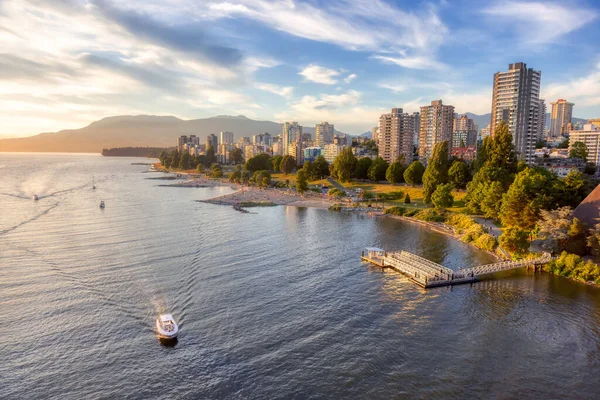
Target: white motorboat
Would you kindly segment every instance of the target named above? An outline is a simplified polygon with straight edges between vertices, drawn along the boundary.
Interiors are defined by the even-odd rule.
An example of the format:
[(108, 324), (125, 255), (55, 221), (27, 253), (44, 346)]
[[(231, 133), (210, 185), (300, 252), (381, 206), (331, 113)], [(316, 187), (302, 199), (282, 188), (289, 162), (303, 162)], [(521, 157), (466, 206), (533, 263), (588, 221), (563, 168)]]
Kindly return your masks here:
[(178, 326), (171, 314), (161, 314), (156, 321), (156, 329), (159, 339), (176, 339), (178, 332)]
[(104, 201), (101, 201), (100, 204), (100, 208), (105, 208), (105, 204)]
[(39, 198), (37, 194), (34, 194), (32, 197), (33, 200), (35, 201), (39, 200)]

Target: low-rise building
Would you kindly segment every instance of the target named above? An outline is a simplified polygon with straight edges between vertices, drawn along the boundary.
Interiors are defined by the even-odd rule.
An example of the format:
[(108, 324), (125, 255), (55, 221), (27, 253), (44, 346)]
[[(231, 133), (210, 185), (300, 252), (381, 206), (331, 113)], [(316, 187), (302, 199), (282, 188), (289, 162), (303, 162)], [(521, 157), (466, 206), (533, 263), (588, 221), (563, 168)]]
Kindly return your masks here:
[(452, 148), (451, 151), (451, 156), (452, 156), (456, 158), (464, 160), (464, 161), (469, 163), (475, 159), (476, 153), (476, 147), (474, 146), (470, 146), (466, 147), (462, 147)]
[(592, 124), (585, 124), (583, 130), (572, 130), (569, 134), (570, 138), (569, 143), (569, 151), (571, 150), (574, 143), (578, 142), (582, 142), (586, 145), (588, 152), (588, 157), (587, 161), (596, 165), (600, 164), (600, 125)]
[(578, 158), (567, 158), (545, 157), (541, 158), (536, 158), (535, 163), (536, 166), (544, 168), (551, 172), (555, 173), (558, 177), (563, 178), (567, 176), (572, 170), (578, 170), (584, 172), (587, 163), (583, 160)]
[(304, 152), (304, 159), (305, 163), (307, 161), (314, 162), (316, 158), (320, 156), (323, 152), (323, 149), (320, 147), (308, 147), (303, 150)]

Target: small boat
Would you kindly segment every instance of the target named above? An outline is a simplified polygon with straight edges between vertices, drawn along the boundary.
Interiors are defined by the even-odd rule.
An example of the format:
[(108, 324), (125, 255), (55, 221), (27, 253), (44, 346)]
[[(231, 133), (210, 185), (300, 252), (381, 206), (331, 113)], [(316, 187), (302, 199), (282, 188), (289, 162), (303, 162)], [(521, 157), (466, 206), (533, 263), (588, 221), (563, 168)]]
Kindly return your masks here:
[(92, 188), (94, 191), (96, 188), (96, 187), (94, 184)]
[(100, 208), (105, 208), (105, 204), (104, 201), (101, 201), (100, 204)]
[(39, 198), (37, 194), (34, 194), (32, 197), (33, 200), (35, 201), (39, 200)]
[(173, 339), (177, 338), (178, 330), (178, 326), (171, 314), (161, 314), (156, 321), (156, 329), (159, 339)]

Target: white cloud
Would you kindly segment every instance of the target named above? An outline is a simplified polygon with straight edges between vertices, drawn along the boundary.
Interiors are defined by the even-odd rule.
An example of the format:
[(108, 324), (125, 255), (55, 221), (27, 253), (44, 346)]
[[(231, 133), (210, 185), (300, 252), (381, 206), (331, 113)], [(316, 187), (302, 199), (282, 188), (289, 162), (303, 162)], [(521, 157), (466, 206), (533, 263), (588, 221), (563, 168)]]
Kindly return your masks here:
[(461, 91), (462, 92), (454, 91), (445, 91), (440, 97), (443, 101), (444, 104), (453, 105), (455, 108), (455, 112), (462, 114), (467, 112), (471, 112), (477, 114), (485, 114), (491, 112), (492, 88), (491, 86), (488, 88), (482, 88), (477, 90)]
[(319, 83), (331, 85), (337, 83), (336, 77), (340, 75), (340, 71), (328, 68), (313, 64), (306, 67), (298, 74), (304, 76), (305, 80), (314, 82)]
[(395, 57), (380, 55), (375, 55), (370, 58), (379, 60), (385, 63), (398, 65), (405, 68), (423, 70), (430, 69), (441, 70), (445, 68), (444, 64), (435, 60), (432, 58), (424, 55), (412, 57)]
[(527, 42), (538, 43), (549, 43), (562, 36), (578, 29), (595, 19), (599, 15), (595, 11), (578, 6), (574, 7), (562, 3), (540, 2), (506, 1), (499, 1), (482, 12), (495, 18), (500, 18), (515, 26), (523, 35), (523, 40)]
[(344, 78), (344, 82), (348, 84), (352, 82), (353, 80), (357, 78), (357, 75), (353, 73), (351, 74), (350, 74)]
[[(424, 68), (423, 65), (436, 65), (435, 53), (441, 44), (447, 39), (448, 29), (437, 15), (437, 11), (433, 5), (427, 4), (423, 9), (416, 11), (406, 11), (381, 0), (330, 0), (321, 4), (319, 8), (311, 4), (292, 1), (239, 0), (235, 3), (216, 1), (207, 3), (206, 9), (198, 12), (200, 16), (205, 18), (244, 17), (257, 20), (268, 26), (291, 35), (311, 40), (335, 44), (349, 50), (371, 51), (377, 53), (389, 53), (402, 56), (395, 58), (395, 64), (407, 68)], [(294, 21), (294, 26), (302, 29), (290, 28), (289, 21)]]
[(272, 93), (286, 98), (290, 98), (293, 93), (294, 87), (288, 86), (285, 87), (273, 84), (265, 83), (256, 83), (255, 86), (258, 89)]
[[(575, 103), (575, 108), (600, 106), (600, 63), (598, 63), (592, 71), (588, 75), (573, 79), (563, 83), (549, 83), (543, 90), (542, 97), (546, 99), (548, 107), (550, 102), (555, 101), (559, 98), (563, 98)], [(597, 116), (600, 112), (596, 109), (595, 113)]]
[(407, 89), (406, 85), (399, 84), (383, 83), (379, 83), (378, 86), (385, 89), (388, 89), (395, 93), (399, 93), (404, 91)]

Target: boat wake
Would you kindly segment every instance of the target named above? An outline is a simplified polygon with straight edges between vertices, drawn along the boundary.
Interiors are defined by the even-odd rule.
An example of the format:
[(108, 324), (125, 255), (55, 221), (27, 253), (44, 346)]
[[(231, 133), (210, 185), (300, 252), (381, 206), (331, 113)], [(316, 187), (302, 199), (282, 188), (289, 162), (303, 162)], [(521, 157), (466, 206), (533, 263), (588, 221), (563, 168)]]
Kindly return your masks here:
[(55, 208), (59, 205), (59, 201), (48, 208), (41, 212), (37, 214), (31, 218), (21, 222), (18, 224), (9, 228), (0, 231), (0, 236), (2, 236), (29, 223), (33, 222), (45, 215)]

